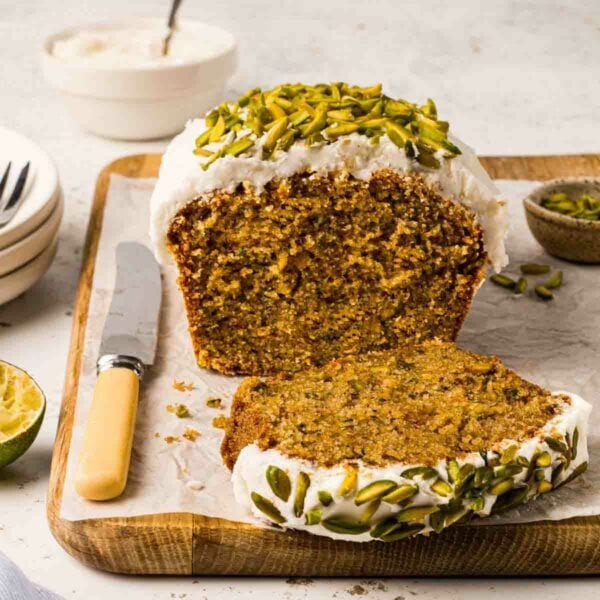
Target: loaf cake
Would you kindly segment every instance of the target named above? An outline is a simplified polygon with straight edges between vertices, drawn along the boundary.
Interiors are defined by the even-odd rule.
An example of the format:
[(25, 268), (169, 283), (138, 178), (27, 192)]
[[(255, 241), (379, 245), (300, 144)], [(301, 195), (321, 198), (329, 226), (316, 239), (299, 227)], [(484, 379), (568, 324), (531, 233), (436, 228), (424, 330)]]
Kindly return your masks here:
[(489, 263), (498, 270), (506, 264), (504, 205), (473, 152), (450, 134), (448, 122), (439, 119), (432, 99), (421, 106), (385, 95), (380, 85), (364, 88), (335, 83), (328, 85), (281, 85), (269, 91), (251, 90), (232, 103), (223, 103), (200, 120), (192, 120), (166, 151), (152, 201), (151, 235), (159, 258), (175, 262), (187, 312), (189, 329), (198, 365), (229, 374), (265, 375), (320, 365), (334, 358), (430, 339), (454, 340)]
[(515, 506), (557, 488), (587, 469), (587, 423), (591, 406), (574, 394), (549, 392), (520, 378), (494, 357), (475, 355), (447, 342), (429, 341), (420, 345), (344, 358), (294, 374), (282, 374), (265, 379), (250, 376), (236, 391), (221, 450), (224, 462), (231, 469), (236, 500), (259, 518), (284, 527), (351, 541), (392, 541), (438, 531), (473, 515), (482, 517)]

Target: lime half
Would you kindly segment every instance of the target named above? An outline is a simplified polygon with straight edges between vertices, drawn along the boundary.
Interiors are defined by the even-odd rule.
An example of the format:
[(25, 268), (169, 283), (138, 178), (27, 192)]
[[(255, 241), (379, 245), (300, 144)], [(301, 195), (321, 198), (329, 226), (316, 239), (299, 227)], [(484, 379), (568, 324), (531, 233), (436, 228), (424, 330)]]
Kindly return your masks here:
[(10, 464), (22, 455), (31, 445), (37, 436), (43, 419), (45, 408), (45, 399), (41, 390), (32, 378), (24, 371), (8, 363), (0, 361), (0, 468)]

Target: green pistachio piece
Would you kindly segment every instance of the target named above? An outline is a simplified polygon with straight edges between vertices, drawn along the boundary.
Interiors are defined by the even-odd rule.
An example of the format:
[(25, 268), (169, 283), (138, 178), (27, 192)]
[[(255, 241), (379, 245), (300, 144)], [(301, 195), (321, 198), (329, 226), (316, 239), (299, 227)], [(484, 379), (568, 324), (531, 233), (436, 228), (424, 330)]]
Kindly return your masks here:
[(501, 274), (495, 274), (490, 277), (490, 281), (496, 285), (504, 288), (514, 290), (516, 285), (515, 281), (509, 277)]
[(546, 451), (545, 451), (538, 455), (535, 461), (535, 464), (540, 467), (547, 467), (551, 465), (552, 461), (552, 459), (550, 453)]
[(359, 125), (355, 123), (344, 123), (339, 125), (333, 126), (326, 128), (323, 132), (328, 138), (333, 139), (344, 135), (348, 135), (355, 132), (359, 129)]
[(544, 300), (551, 300), (553, 299), (553, 295), (551, 291), (546, 287), (542, 285), (537, 285), (534, 289), (537, 296)]
[(381, 536), (386, 535), (397, 529), (402, 528), (402, 524), (399, 524), (394, 517), (390, 517), (383, 520), (378, 523), (371, 529), (370, 533), (371, 537), (376, 538), (380, 538)]
[(318, 491), (317, 495), (319, 500), (322, 505), (327, 506), (328, 506), (333, 502), (333, 498), (332, 494), (327, 491), (323, 490), (319, 491)]
[(283, 136), (289, 124), (289, 120), (287, 116), (284, 116), (275, 121), (273, 125), (270, 129), (263, 143), (263, 152), (268, 154), (272, 153), (278, 140)]
[(562, 454), (566, 456), (570, 454), (568, 446), (565, 443), (558, 439), (550, 436), (544, 438), (544, 440), (551, 449)]
[(381, 500), (378, 499), (371, 502), (365, 509), (359, 517), (358, 522), (362, 524), (368, 524), (373, 516), (377, 511), (381, 504)]
[(430, 489), (437, 494), (445, 497), (451, 495), (453, 490), (451, 485), (442, 479), (437, 479), (430, 487)]
[(414, 141), (414, 137), (409, 130), (402, 126), (392, 121), (387, 121), (385, 125), (387, 135), (394, 144), (400, 148), (404, 150), (407, 141)]
[(316, 507), (306, 512), (305, 517), (305, 525), (315, 525), (321, 522), (322, 515), (322, 511), (321, 507)]
[(277, 150), (285, 151), (289, 149), (293, 143), (298, 133), (296, 130), (290, 129), (285, 132), (277, 142), (276, 149)]
[(552, 483), (548, 481), (544, 480), (542, 480), (538, 482), (537, 491), (539, 494), (542, 494), (550, 492), (553, 488)]
[(387, 503), (396, 504), (401, 502), (412, 497), (418, 493), (419, 489), (418, 485), (412, 484), (405, 484), (397, 487), (382, 497), (382, 500)]
[(355, 117), (351, 109), (347, 108), (346, 109), (330, 110), (328, 111), (327, 116), (328, 120), (333, 122), (344, 121), (354, 121)]
[(495, 496), (499, 496), (506, 493), (511, 490), (514, 486), (514, 481), (512, 477), (501, 480), (495, 484), (489, 489), (489, 493)]
[(434, 169), (438, 169), (441, 165), (438, 159), (421, 143), (417, 143), (417, 147), (419, 151), (419, 153), (416, 158), (418, 163), (428, 168)]
[(358, 506), (376, 499), (378, 499), (384, 496), (396, 488), (397, 484), (393, 481), (389, 480), (378, 480), (367, 485), (358, 491), (355, 497), (355, 504)]
[(387, 99), (384, 104), (384, 114), (389, 117), (393, 118), (402, 117), (409, 118), (413, 115), (414, 111), (414, 107), (407, 103), (400, 101), (396, 101), (391, 99)]
[(417, 522), (422, 522), (427, 516), (439, 511), (440, 510), (439, 506), (430, 506), (414, 506), (406, 508), (398, 512), (395, 519), (400, 523)]
[(493, 473), (495, 478), (502, 478), (510, 477), (519, 473), (523, 470), (524, 466), (514, 463), (505, 465), (501, 465), (493, 468)]
[(475, 471), (473, 479), (473, 486), (480, 489), (486, 487), (491, 481), (493, 477), (494, 473), (493, 469), (489, 467), (485, 466), (484, 467), (480, 467)]
[(204, 171), (205, 170), (216, 160), (220, 158), (224, 155), (223, 148), (222, 148), (212, 154), (211, 155), (205, 162), (201, 163), (201, 167)]
[(289, 499), (291, 492), (291, 483), (288, 474), (278, 467), (273, 465), (268, 465), (266, 472), (266, 480), (274, 494), (283, 501), (287, 501)]
[(211, 134), (211, 128), (208, 128), (201, 134), (196, 138), (195, 143), (196, 147), (198, 148), (203, 146), (207, 144), (209, 141)]
[(354, 492), (357, 486), (358, 480), (358, 468), (354, 465), (347, 465), (345, 469), (346, 470), (346, 474), (338, 490), (338, 494), (343, 497), (347, 496)]
[(310, 485), (310, 478), (305, 472), (299, 472), (296, 483), (296, 490), (294, 498), (294, 513), (296, 517), (300, 517), (302, 515), (304, 508), (304, 504), (307, 491)]
[(306, 138), (314, 134), (319, 132), (326, 127), (327, 123), (327, 112), (328, 108), (326, 104), (322, 103), (316, 107), (315, 112), (314, 118), (306, 125), (301, 128), (302, 137)]
[(523, 277), (522, 277), (520, 278), (519, 278), (515, 285), (514, 289), (514, 293), (519, 295), (523, 294), (527, 290), (528, 284), (527, 279)]
[(447, 466), (448, 478), (451, 483), (455, 483), (458, 480), (460, 472), (460, 466), (456, 460), (450, 460)]
[(478, 512), (484, 509), (485, 505), (485, 501), (483, 497), (478, 497), (469, 500), (469, 508), (475, 512)]
[(312, 116), (305, 110), (300, 109), (293, 113), (289, 116), (290, 122), (294, 128), (303, 123), (307, 120)]
[(558, 482), (558, 481), (561, 477), (565, 469), (565, 463), (561, 462), (552, 470), (551, 480), (552, 484), (554, 484)]
[(545, 470), (541, 468), (540, 469), (536, 469), (533, 474), (534, 480), (536, 481), (540, 481), (544, 479), (545, 477)]
[(422, 466), (418, 467), (412, 467), (405, 470), (401, 473), (401, 477), (409, 479), (413, 479), (416, 477), (420, 477), (425, 480), (431, 479), (439, 476), (438, 472), (434, 468)]
[(562, 284), (563, 279), (563, 275), (562, 271), (556, 271), (544, 285), (544, 287), (550, 290), (559, 288)]
[(424, 526), (416, 525), (415, 526), (403, 527), (399, 528), (392, 532), (388, 534), (381, 536), (379, 539), (384, 542), (392, 542), (404, 539), (415, 536), (424, 529)]
[(444, 529), (445, 521), (445, 515), (442, 511), (438, 511), (438, 512), (431, 514), (429, 518), (429, 525), (436, 533), (440, 533)]
[(245, 152), (253, 147), (254, 143), (248, 136), (244, 136), (246, 137), (240, 138), (224, 148), (224, 153), (228, 155), (237, 156)]
[(212, 152), (201, 147), (196, 147), (193, 151), (194, 154), (198, 156), (207, 157), (211, 157), (213, 153), (214, 152)]
[(520, 265), (520, 271), (525, 275), (536, 275), (545, 274), (550, 271), (550, 266), (546, 264), (532, 263), (527, 263)]
[(577, 427), (576, 427), (573, 432), (572, 439), (570, 447), (571, 451), (571, 459), (574, 460), (577, 458), (578, 451), (579, 435), (579, 431)]
[(505, 465), (513, 461), (516, 455), (518, 449), (518, 445), (511, 445), (511, 446), (503, 450), (500, 456), (500, 464)]
[(251, 498), (256, 507), (272, 521), (279, 524), (284, 523), (286, 520), (272, 502), (256, 492), (251, 492)]
[(460, 494), (470, 486), (474, 478), (475, 472), (475, 466), (469, 463), (465, 463), (461, 468), (459, 472), (459, 476), (457, 480), (455, 485), (456, 493)]
[(321, 525), (330, 531), (341, 534), (345, 534), (356, 535), (364, 533), (370, 530), (370, 525), (357, 522), (342, 516), (331, 516), (321, 521)]
[(468, 514), (469, 514), (469, 510), (463, 507), (461, 507), (456, 510), (449, 512), (445, 515), (445, 528), (456, 523), (462, 519)]
[(211, 131), (209, 138), (210, 143), (218, 142), (225, 133), (225, 120), (221, 114)]
[(588, 466), (588, 462), (587, 461), (578, 465), (568, 477), (562, 481), (556, 486), (555, 481), (554, 472), (553, 475), (552, 482), (555, 487), (559, 487), (571, 481), (582, 474), (587, 470)]

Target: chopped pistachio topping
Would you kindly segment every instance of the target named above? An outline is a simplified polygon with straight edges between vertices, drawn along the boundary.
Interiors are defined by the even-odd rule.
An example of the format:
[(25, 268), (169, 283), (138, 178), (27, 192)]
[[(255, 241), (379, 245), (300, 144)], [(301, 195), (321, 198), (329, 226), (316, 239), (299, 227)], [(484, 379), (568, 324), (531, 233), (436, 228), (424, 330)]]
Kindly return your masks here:
[(284, 84), (266, 91), (254, 87), (232, 103), (224, 102), (205, 116), (207, 130), (197, 137), (194, 154), (202, 158), (201, 167), (205, 170), (217, 160), (227, 155), (240, 156), (250, 153), (260, 144), (263, 160), (273, 158), (278, 151), (286, 151), (296, 140), (304, 140), (305, 145), (328, 144), (342, 137), (355, 133), (366, 136), (376, 144), (384, 134), (402, 151), (425, 167), (435, 169), (440, 167), (439, 153), (448, 160), (460, 154), (460, 149), (448, 139), (448, 122), (438, 120), (436, 104), (430, 99), (421, 107), (402, 99), (393, 99), (383, 93), (381, 84), (365, 87), (351, 86), (342, 82), (328, 84), (307, 85), (303, 84)]

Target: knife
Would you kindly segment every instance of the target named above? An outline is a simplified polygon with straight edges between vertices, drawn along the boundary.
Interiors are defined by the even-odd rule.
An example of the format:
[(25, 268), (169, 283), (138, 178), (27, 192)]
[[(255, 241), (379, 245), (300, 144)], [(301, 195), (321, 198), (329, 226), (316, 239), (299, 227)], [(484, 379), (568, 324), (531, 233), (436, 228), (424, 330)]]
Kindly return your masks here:
[(123, 242), (118, 245), (116, 251), (116, 281), (108, 316), (103, 330), (97, 367), (97, 376), (94, 393), (84, 432), (83, 441), (75, 478), (75, 487), (78, 495), (90, 500), (108, 500), (118, 497), (125, 489), (129, 467), (138, 402), (139, 386), (146, 367), (153, 365), (156, 350), (159, 314), (161, 298), (161, 279), (159, 266), (148, 248), (137, 242)]

